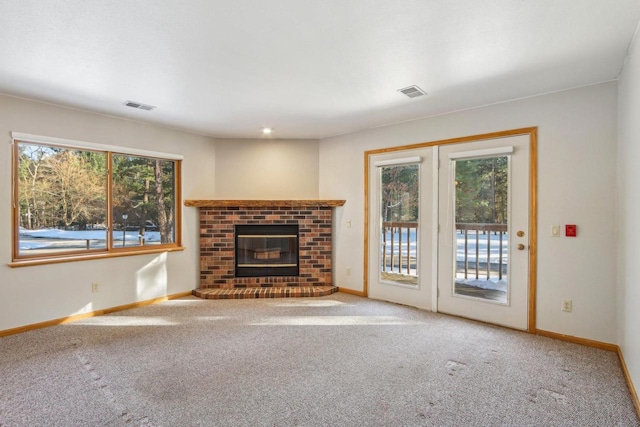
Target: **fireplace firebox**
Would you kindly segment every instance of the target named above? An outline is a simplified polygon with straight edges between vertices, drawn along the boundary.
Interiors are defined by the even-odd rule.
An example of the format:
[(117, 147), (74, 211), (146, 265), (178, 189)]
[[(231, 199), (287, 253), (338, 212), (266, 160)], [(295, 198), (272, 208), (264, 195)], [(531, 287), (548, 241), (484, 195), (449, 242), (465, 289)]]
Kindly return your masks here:
[(235, 277), (299, 276), (298, 252), (299, 244), (299, 232), (297, 224), (277, 225), (235, 225)]

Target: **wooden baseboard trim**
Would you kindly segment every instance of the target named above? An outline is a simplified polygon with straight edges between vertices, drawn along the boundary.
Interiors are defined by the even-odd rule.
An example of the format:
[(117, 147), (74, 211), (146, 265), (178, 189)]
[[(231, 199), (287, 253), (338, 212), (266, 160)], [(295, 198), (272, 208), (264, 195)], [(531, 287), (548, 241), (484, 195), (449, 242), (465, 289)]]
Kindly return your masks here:
[(338, 292), (340, 292), (344, 293), (359, 296), (364, 297), (368, 296), (362, 291), (358, 291), (346, 288), (338, 287)]
[(618, 352), (618, 347), (616, 344), (612, 344), (599, 341), (582, 338), (548, 331), (536, 329), (534, 334), (538, 335), (570, 342), (588, 346), (600, 349), (614, 352)]
[(147, 300), (133, 303), (80, 314), (38, 323), (5, 330), (0, 330), (0, 337), (3, 337), (57, 325), (74, 322), (79, 320), (130, 309), (150, 305), (169, 300), (192, 295), (192, 291), (188, 291)]
[(618, 347), (617, 351), (622, 368), (624, 377), (625, 377), (629, 390), (637, 412), (639, 418), (640, 420), (640, 401), (638, 395), (634, 386), (627, 367), (622, 351), (620, 347)]

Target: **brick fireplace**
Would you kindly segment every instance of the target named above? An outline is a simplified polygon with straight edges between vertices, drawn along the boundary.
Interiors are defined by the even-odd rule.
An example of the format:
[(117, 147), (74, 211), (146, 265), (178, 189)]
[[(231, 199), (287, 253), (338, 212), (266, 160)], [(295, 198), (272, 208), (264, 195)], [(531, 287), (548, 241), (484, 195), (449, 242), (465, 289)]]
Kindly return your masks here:
[[(187, 200), (184, 205), (199, 207), (200, 227), (200, 287), (194, 291), (194, 295), (206, 298), (245, 298), (311, 296), (327, 295), (338, 290), (332, 283), (332, 214), (333, 208), (344, 205), (344, 200), (295, 200), (291, 201), (227, 200)], [(285, 226), (296, 225), (298, 232), (298, 275), (282, 276), (269, 274), (267, 269), (256, 277), (239, 277), (236, 273), (236, 229), (253, 225)], [(264, 258), (260, 255), (255, 258)]]

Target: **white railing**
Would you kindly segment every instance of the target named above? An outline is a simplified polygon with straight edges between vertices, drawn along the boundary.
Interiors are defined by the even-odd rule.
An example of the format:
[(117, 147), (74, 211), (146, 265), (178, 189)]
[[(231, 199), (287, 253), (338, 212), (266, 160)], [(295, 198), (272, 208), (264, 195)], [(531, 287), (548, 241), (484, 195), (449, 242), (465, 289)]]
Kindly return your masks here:
[(417, 276), (417, 240), (418, 222), (411, 222), (391, 221), (382, 223), (382, 271)]
[(457, 241), (457, 274), (464, 275), (464, 279), (468, 279), (470, 275), (477, 280), (485, 278), (489, 281), (493, 270), (497, 275), (498, 280), (502, 280), (507, 271), (508, 251), (508, 237), (507, 232), (508, 228), (506, 224), (464, 223), (456, 223)]
[[(456, 223), (456, 272), (458, 277), (466, 279), (487, 280), (494, 278), (502, 281), (507, 272), (508, 252), (508, 228), (505, 224), (465, 223)], [(382, 223), (381, 244), (381, 271), (416, 276), (417, 272), (417, 247), (418, 223), (405, 221), (390, 221)]]

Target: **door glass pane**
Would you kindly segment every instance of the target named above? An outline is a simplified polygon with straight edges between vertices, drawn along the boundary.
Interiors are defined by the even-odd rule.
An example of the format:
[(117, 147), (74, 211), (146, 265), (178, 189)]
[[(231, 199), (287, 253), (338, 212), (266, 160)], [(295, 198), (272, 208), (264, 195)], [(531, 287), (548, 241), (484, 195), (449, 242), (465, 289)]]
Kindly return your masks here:
[(412, 285), (418, 285), (418, 271), (417, 264), (418, 244), (417, 240), (419, 211), (419, 164), (386, 166), (380, 168), (380, 198), (381, 202), (380, 263), (380, 280)]
[(509, 156), (454, 161), (455, 179), (455, 233), (457, 244), (455, 259), (456, 270), (455, 275), (454, 294), (494, 301), (507, 304), (508, 298), (508, 264), (509, 242), (508, 224), (509, 202)]

